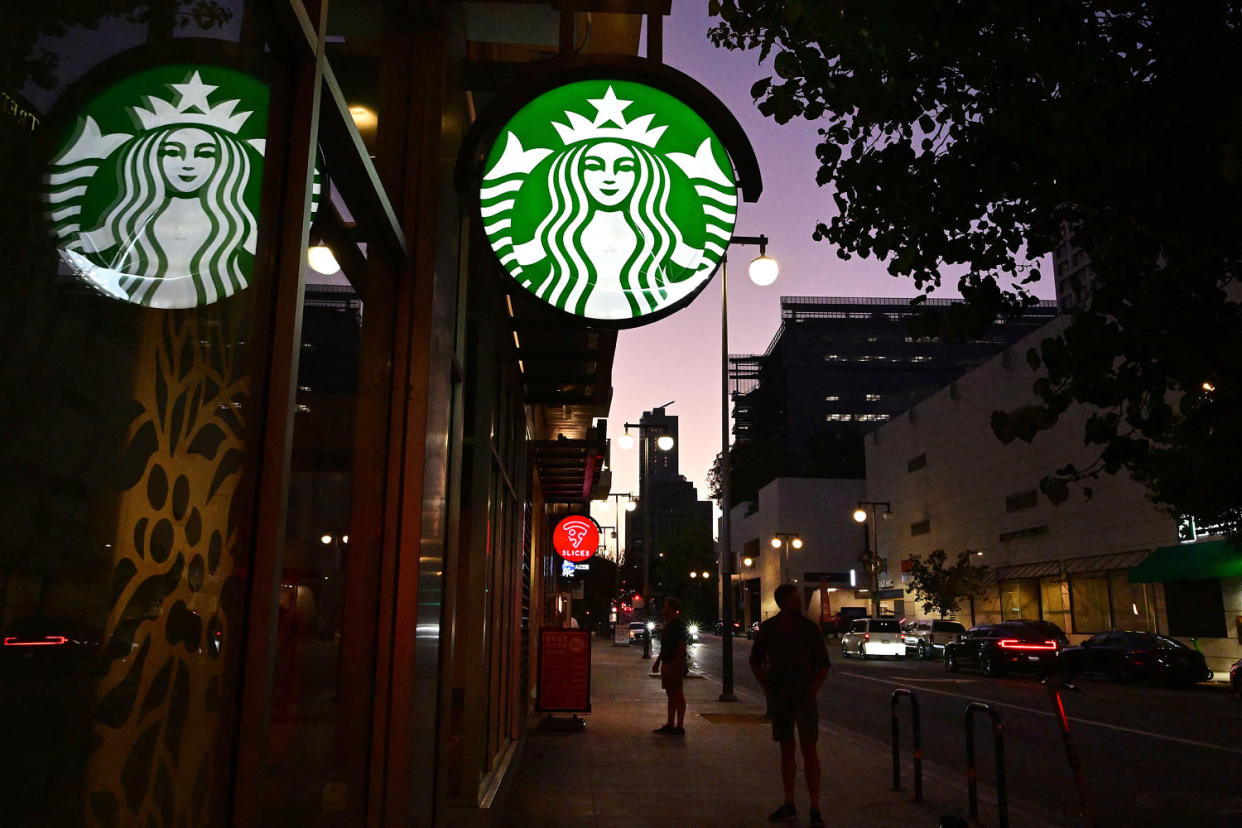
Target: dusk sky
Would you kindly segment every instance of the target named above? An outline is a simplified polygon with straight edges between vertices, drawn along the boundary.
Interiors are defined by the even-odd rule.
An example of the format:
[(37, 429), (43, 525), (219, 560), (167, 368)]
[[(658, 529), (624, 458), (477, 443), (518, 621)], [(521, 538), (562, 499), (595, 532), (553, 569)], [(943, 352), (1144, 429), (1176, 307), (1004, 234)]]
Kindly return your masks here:
[[(732, 354), (764, 352), (780, 324), (780, 296), (836, 296), (911, 297), (917, 294), (911, 280), (891, 277), (882, 263), (873, 259), (841, 261), (831, 245), (810, 238), (817, 221), (829, 219), (835, 212), (830, 188), (815, 185), (817, 124), (800, 120), (782, 126), (758, 113), (748, 93), (752, 82), (771, 73), (758, 64), (758, 51), (738, 52), (715, 48), (705, 35), (711, 24), (704, 1), (676, 0), (664, 26), (665, 62), (700, 81), (733, 111), (755, 148), (763, 178), (763, 195), (756, 204), (741, 203), (735, 235), (767, 235), (771, 241), (767, 253), (780, 261), (781, 275), (773, 285), (761, 289), (748, 280), (746, 268), (758, 248), (733, 246), (729, 263), (729, 349)], [(622, 451), (615, 442), (624, 422), (636, 422), (644, 410), (675, 400), (667, 411), (680, 417), (680, 472), (698, 488), (700, 498), (707, 499), (706, 476), (720, 448), (721, 399), (720, 272), (690, 306), (660, 321), (620, 333), (613, 373), (614, 393), (609, 421), (614, 492), (637, 492), (637, 450)], [(1055, 298), (1049, 265), (1034, 292), (1041, 298)], [(956, 297), (957, 272), (943, 274), (947, 286), (933, 295), (946, 298)], [(612, 510), (602, 510), (597, 502), (591, 510), (602, 525), (616, 524)]]

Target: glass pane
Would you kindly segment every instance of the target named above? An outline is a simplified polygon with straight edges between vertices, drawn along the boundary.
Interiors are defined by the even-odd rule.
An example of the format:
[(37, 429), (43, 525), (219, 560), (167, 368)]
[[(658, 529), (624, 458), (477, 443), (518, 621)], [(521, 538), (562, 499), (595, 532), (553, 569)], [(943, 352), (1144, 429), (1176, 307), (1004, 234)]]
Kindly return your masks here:
[(1069, 615), (1064, 582), (1057, 578), (1045, 579), (1040, 582), (1040, 592), (1042, 615), (1043, 619), (1054, 623), (1063, 630), (1070, 629)]
[(1108, 599), (1108, 586), (1105, 578), (1098, 576), (1072, 576), (1070, 581), (1073, 616), (1073, 629), (1075, 633), (1091, 633), (1111, 629)]
[(1037, 581), (1025, 580), (1001, 582), (1001, 588), (1002, 616), (1004, 620), (1031, 619), (1039, 619), (1039, 586)]
[(1147, 604), (1145, 585), (1140, 583), (1130, 583), (1127, 572), (1114, 572), (1109, 575), (1112, 603), (1112, 616), (1115, 628), (1123, 630), (1146, 631), (1151, 629)]
[[(172, 121), (181, 96), (202, 92), (209, 107), (223, 102), (211, 88), (121, 87), (119, 75), (99, 76), (98, 64), (145, 41), (176, 5), (155, 3), (150, 27), (100, 4), (78, 3), (61, 21), (54, 10), (5, 15), (9, 43), (36, 42), (28, 63), (8, 62), (0, 72), (5, 108), (31, 113), (19, 133), (11, 120), (0, 124), (0, 178), (7, 190), (0, 219), (6, 233), (5, 291), (0, 299), (0, 614), (0, 819), (5, 825), (216, 825), (224, 821), (246, 578), (253, 552), (242, 540), (252, 492), (241, 476), (252, 455), (258, 391), (252, 384), (250, 352), (257, 289), (268, 275), (251, 269), (232, 295), (195, 308), (147, 307), (125, 291), (137, 282), (159, 291), (178, 274), (160, 263), (190, 258), (215, 275), (237, 264), (237, 235), (216, 246), (209, 263), (202, 243), (166, 230), (168, 216), (203, 211), (201, 198), (183, 186), (176, 198), (151, 195), (172, 183), (166, 162), (156, 162), (137, 186), (131, 173), (155, 142), (174, 145), (168, 123), (151, 127), (153, 97)], [(228, 151), (236, 198), (225, 205), (239, 216), (262, 189), (261, 157), (237, 137), (224, 137), (216, 147)], [(135, 244), (153, 251), (141, 270), (105, 238), (125, 221)], [(79, 250), (112, 258), (98, 281), (64, 264)], [(229, 36), (217, 26), (202, 31), (192, 15), (173, 28), (177, 36)], [(108, 134), (102, 143), (78, 128), (89, 119)], [(30, 160), (55, 156), (55, 169), (36, 169)], [(206, 177), (217, 183), (224, 165), (211, 162)], [(110, 101), (76, 92), (109, 88)], [(238, 110), (256, 110), (253, 96), (244, 95)], [(263, 119), (255, 116), (247, 126), (262, 135)], [(119, 127), (98, 114), (102, 109), (119, 118)]]
[[(345, 278), (340, 274), (335, 278), (316, 277), (307, 285), (303, 307), (302, 335), (283, 565), (279, 596), (276, 657), (264, 807), (269, 824), (352, 825), (354, 818), (346, 814), (348, 766), (339, 727), (341, 680), (358, 680), (366, 677), (340, 675), (346, 566), (350, 553), (351, 491), (363, 305)], [(365, 734), (354, 734), (352, 739), (365, 741)]]

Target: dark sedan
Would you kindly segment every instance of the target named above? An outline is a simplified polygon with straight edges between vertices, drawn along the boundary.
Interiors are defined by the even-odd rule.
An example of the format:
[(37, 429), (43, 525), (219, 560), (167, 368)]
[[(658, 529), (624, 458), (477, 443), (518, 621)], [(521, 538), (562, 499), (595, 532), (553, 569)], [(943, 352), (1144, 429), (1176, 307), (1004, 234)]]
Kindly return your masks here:
[(1049, 622), (1033, 620), (1017, 620), (988, 625), (977, 625), (944, 646), (944, 665), (951, 673), (962, 667), (979, 668), (985, 676), (996, 677), (1010, 670), (1032, 670), (1042, 675), (1048, 673), (1056, 663), (1057, 653), (1069, 643), (1064, 633), (1058, 626)]
[(1077, 646), (1066, 648), (1059, 657), (1058, 663), (1062, 673), (1068, 677), (1083, 675), (1101, 675), (1117, 681), (1152, 678), (1184, 684), (1190, 684), (1205, 680), (1210, 676), (1203, 654), (1174, 639), (1148, 632), (1114, 631), (1096, 634)]

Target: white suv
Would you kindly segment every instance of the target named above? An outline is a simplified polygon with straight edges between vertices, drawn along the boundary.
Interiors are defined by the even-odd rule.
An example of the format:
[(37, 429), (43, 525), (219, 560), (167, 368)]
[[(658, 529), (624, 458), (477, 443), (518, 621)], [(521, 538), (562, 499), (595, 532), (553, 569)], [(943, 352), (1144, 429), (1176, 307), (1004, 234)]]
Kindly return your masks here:
[(863, 659), (873, 656), (882, 656), (887, 655), (904, 658), (906, 654), (906, 647), (898, 621), (890, 618), (861, 618), (853, 621), (848, 632), (841, 638), (841, 650), (843, 658), (856, 655)]
[(915, 649), (920, 658), (929, 658), (944, 650), (945, 644), (966, 633), (966, 628), (956, 621), (924, 619), (907, 623), (903, 635), (904, 642), (907, 648)]

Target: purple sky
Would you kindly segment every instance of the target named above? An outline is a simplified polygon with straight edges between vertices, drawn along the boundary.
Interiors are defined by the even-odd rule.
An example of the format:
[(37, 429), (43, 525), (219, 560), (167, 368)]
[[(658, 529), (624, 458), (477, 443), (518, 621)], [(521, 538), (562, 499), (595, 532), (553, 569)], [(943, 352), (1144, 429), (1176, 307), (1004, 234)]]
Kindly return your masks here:
[[(830, 188), (815, 185), (817, 124), (799, 120), (782, 126), (756, 112), (748, 91), (753, 82), (769, 74), (759, 63), (756, 51), (735, 52), (714, 48), (705, 35), (711, 24), (703, 1), (677, 0), (664, 24), (665, 61), (705, 85), (733, 111), (755, 147), (763, 178), (763, 195), (756, 204), (741, 204), (735, 235), (767, 235), (771, 241), (767, 252), (780, 261), (781, 275), (773, 285), (762, 289), (749, 281), (745, 268), (758, 249), (732, 246), (729, 277), (729, 351), (734, 354), (764, 352), (780, 323), (780, 296), (855, 296), (912, 297), (916, 292), (910, 280), (893, 278), (875, 259), (841, 261), (831, 245), (810, 239), (816, 222), (829, 219), (835, 212)], [(697, 486), (701, 498), (707, 498), (706, 475), (720, 447), (721, 400), (720, 293), (720, 273), (689, 307), (651, 325), (620, 332), (613, 372), (614, 392), (609, 427), (612, 438), (613, 492), (637, 491), (637, 450), (623, 451), (614, 442), (624, 422), (636, 422), (643, 411), (675, 399), (668, 412), (680, 416), (680, 472)], [(1045, 280), (1034, 287), (1039, 298), (1054, 298), (1050, 266), (1045, 266)], [(957, 273), (950, 273), (937, 296), (954, 298)], [(614, 524), (613, 513), (596, 507), (592, 511), (602, 524)]]

